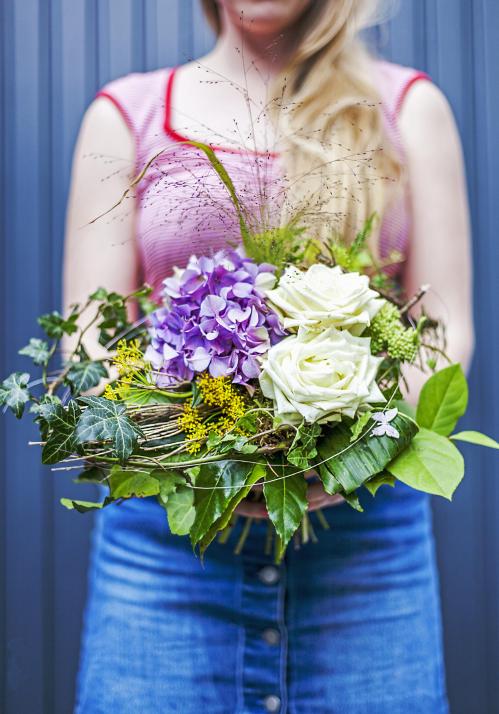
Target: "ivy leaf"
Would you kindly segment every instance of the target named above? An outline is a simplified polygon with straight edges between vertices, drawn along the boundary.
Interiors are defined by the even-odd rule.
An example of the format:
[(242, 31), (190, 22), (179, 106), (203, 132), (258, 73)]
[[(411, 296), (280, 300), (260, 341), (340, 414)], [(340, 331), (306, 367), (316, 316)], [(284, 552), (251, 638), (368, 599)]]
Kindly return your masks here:
[(10, 375), (3, 381), (0, 387), (0, 405), (5, 405), (10, 408), (17, 418), (21, 418), (24, 411), (25, 405), (30, 399), (30, 395), (27, 387), (30, 377), (28, 373), (15, 372)]
[(211, 526), (222, 513), (235, 492), (244, 486), (248, 475), (253, 470), (253, 464), (226, 460), (217, 462), (203, 464), (200, 468), (194, 482), (196, 515), (190, 532), (191, 542), (194, 547), (203, 537)]
[(273, 465), (273, 470), (267, 470), (263, 488), (269, 517), (273, 524), (279, 537), (276, 555), (278, 561), (283, 557), (287, 544), (300, 524), (307, 507), (307, 484), (303, 474), (294, 474), (281, 465)]
[(373, 497), (375, 496), (379, 488), (383, 485), (388, 485), (394, 488), (396, 480), (395, 477), (387, 472), (385, 471), (381, 473), (374, 476), (364, 483), (365, 488), (370, 492)]
[(114, 292), (106, 294), (104, 301), (99, 308), (99, 312), (102, 319), (97, 325), (99, 332), (99, 343), (105, 346), (116, 334), (124, 332), (129, 326), (125, 298), (121, 295)]
[(227, 504), (223, 513), (212, 525), (200, 542), (200, 549), (201, 555), (206, 550), (208, 546), (213, 540), (218, 532), (224, 529), (228, 524), (237, 506), (249, 493), (253, 485), (265, 476), (266, 468), (265, 464), (255, 464), (252, 470), (247, 477), (244, 485), (240, 490), (233, 494)]
[(418, 428), (414, 422), (399, 413), (390, 423), (398, 430), (400, 438), (396, 439), (386, 435), (373, 437), (368, 432), (355, 443), (350, 442), (351, 434), (350, 429), (341, 423), (335, 427), (324, 437), (318, 441), (318, 448), (319, 456), (322, 462), (319, 468), (319, 474), (323, 482), (326, 492), (330, 494), (339, 493), (349, 494), (365, 483), (369, 478), (381, 472), (390, 461), (408, 445)]
[(60, 398), (55, 395), (44, 394), (38, 403), (33, 403), (30, 407), (29, 412), (35, 415), (35, 420), (38, 424), (41, 436), (43, 441), (46, 441), (50, 430), (49, 422), (52, 415), (58, 405), (62, 405)]
[(41, 316), (38, 318), (38, 322), (48, 337), (55, 339), (61, 339), (64, 334), (70, 335), (74, 333), (79, 329), (76, 323), (78, 318), (78, 313), (75, 309), (66, 320), (57, 310)]
[(77, 449), (76, 430), (77, 425), (81, 412), (80, 408), (75, 401), (71, 401), (66, 409), (61, 403), (43, 405), (51, 409), (46, 411), (49, 428), (49, 435), (43, 448), (42, 453), (42, 463), (47, 464), (54, 464), (71, 455)]
[(70, 385), (72, 394), (79, 394), (86, 391), (91, 388), (98, 385), (101, 379), (107, 377), (108, 373), (104, 365), (100, 362), (89, 361), (85, 361), (75, 362), (71, 367), (66, 376), (66, 382)]
[(103, 502), (93, 502), (69, 499), (67, 498), (61, 498), (60, 500), (61, 504), (69, 510), (76, 510), (81, 513), (84, 513), (89, 511), (101, 509), (113, 502), (113, 498), (106, 497)]
[(217, 453), (224, 454), (233, 451), (245, 454), (251, 454), (257, 451), (259, 445), (250, 443), (246, 436), (229, 433), (222, 437), (211, 431), (208, 436), (207, 443), (208, 449), (216, 449)]
[(316, 442), (321, 432), (321, 426), (318, 424), (307, 424), (303, 421), (298, 428), (294, 439), (287, 454), (287, 461), (301, 469), (309, 468), (311, 460), (317, 456)]
[(403, 452), (399, 454), (396, 459), (387, 465), (387, 470), (399, 480), (413, 488), (428, 493), (442, 496), (451, 500), (453, 493), (463, 477), (464, 473), (464, 460), (459, 451), (449, 439), (428, 429), (422, 428)]
[(461, 441), (494, 449), (499, 449), (499, 444), (497, 441), (490, 437), (477, 431), (464, 431), (454, 434), (450, 438), (453, 440)]
[(122, 498), (126, 499), (134, 497), (140, 498), (158, 495), (160, 491), (160, 482), (148, 472), (135, 470), (124, 470), (120, 466), (114, 465), (110, 472), (108, 482), (111, 497), (116, 500)]
[(30, 413), (34, 414), (39, 418), (49, 423), (52, 417), (55, 413), (58, 406), (62, 406), (62, 403), (60, 399), (57, 395), (44, 394), (39, 403), (34, 403), (30, 408)]
[(455, 364), (441, 370), (428, 379), (421, 391), (417, 407), (416, 420), (420, 426), (433, 431), (444, 436), (451, 434), (454, 429), (459, 418), (465, 413), (468, 400), (468, 387), (466, 378), (459, 364)]
[(18, 351), (19, 354), (25, 356), (30, 357), (33, 361), (35, 365), (41, 365), (46, 366), (50, 357), (50, 350), (47, 342), (37, 338), (31, 338), (28, 345)]
[(79, 443), (94, 441), (112, 441), (115, 452), (121, 463), (124, 463), (131, 454), (137, 443), (137, 439), (142, 433), (141, 429), (126, 415), (126, 405), (120, 402), (108, 400), (100, 397), (83, 397), (79, 400), (88, 406), (82, 414), (77, 427), (76, 436)]
[(185, 485), (185, 480), (183, 485), (178, 485), (173, 492), (169, 494), (165, 505), (166, 509), (169, 528), (172, 533), (178, 535), (187, 535), (190, 531), (195, 519), (196, 513), (194, 505), (194, 491), (192, 487)]
[(101, 287), (97, 289), (97, 290), (90, 294), (89, 299), (97, 301), (101, 301), (106, 300), (108, 295), (108, 291), (105, 288)]

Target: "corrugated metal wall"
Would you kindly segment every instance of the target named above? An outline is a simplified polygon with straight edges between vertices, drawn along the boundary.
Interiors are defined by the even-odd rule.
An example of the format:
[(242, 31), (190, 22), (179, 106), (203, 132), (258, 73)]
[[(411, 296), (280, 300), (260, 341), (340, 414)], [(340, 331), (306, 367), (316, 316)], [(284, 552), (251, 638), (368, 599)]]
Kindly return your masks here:
[[(1, 375), (23, 365), (15, 350), (33, 334), (36, 315), (58, 304), (64, 215), (72, 151), (81, 117), (95, 90), (109, 79), (134, 70), (145, 70), (181, 62), (205, 51), (211, 41), (196, 4), (188, 0), (3, 0), (0, 7), (3, 38), (1, 83), (2, 103), (0, 126), (2, 171), (1, 318)], [(66, 714), (71, 711), (85, 578), (90, 518), (78, 518), (59, 507), (57, 498), (66, 491), (68, 478), (39, 467), (37, 451), (25, 445), (36, 431), (6, 415), (0, 422), (2, 538), (0, 554), (3, 604), (0, 617), (3, 663), (0, 672), (0, 708), (8, 714)], [(464, 140), (473, 213), (476, 296), (477, 351), (472, 372), (473, 404), (468, 424), (499, 434), (499, 346), (495, 308), (498, 300), (499, 242), (497, 238), (499, 179), (495, 168), (499, 163), (499, 42), (499, 2), (493, 0), (403, 0), (398, 17), (378, 34), (385, 54), (396, 61), (426, 70), (450, 97)], [(489, 714), (499, 711), (499, 528), (499, 467), (493, 456), (468, 449), (468, 475), (453, 504), (434, 503), (446, 634), (448, 680), (454, 714)]]

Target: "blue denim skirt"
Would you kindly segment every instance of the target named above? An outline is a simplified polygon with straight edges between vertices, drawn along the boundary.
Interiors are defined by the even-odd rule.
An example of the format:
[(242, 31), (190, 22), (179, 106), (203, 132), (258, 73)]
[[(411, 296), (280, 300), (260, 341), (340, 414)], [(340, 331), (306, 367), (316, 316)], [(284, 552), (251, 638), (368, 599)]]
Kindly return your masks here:
[(444, 681), (438, 587), (428, 498), (398, 483), (394, 489), (384, 485), (374, 499), (367, 493), (361, 498), (366, 512), (358, 513), (345, 504), (323, 510), (330, 530), (324, 530), (314, 513), (310, 519), (320, 542), (289, 548), (283, 563), (275, 567), (271, 555), (265, 555), (266, 522), (254, 522), (241, 554), (232, 553), (241, 528), (241, 518), (227, 543), (212, 543), (202, 564), (192, 553), (188, 539), (169, 534), (165, 513), (155, 500), (130, 501), (108, 507), (99, 514), (94, 534), (89, 596), (84, 626), (76, 708), (77, 714), (245, 714), (272, 712), (305, 714), (443, 714), (448, 712)]

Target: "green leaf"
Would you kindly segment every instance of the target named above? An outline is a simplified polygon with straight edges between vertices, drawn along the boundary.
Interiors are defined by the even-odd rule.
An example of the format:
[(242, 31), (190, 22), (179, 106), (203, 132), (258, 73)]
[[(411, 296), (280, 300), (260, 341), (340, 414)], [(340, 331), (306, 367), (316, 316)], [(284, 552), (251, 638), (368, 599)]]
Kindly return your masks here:
[(358, 418), (350, 427), (351, 433), (350, 442), (356, 441), (360, 436), (364, 430), (370, 420), (372, 415), (372, 411), (368, 411), (359, 416)]
[(494, 449), (499, 449), (499, 443), (492, 438), (477, 431), (463, 431), (455, 434), (452, 434), (450, 438), (453, 440), (461, 441), (469, 443)]
[(94, 510), (101, 509), (113, 502), (113, 499), (106, 497), (103, 502), (95, 502), (76, 500), (65, 498), (60, 499), (61, 504), (69, 510), (76, 510), (79, 512), (83, 513)]
[(46, 366), (50, 357), (50, 352), (48, 344), (46, 341), (36, 338), (31, 338), (28, 345), (18, 351), (19, 354), (25, 356), (30, 357), (36, 365), (41, 365)]
[(308, 424), (302, 421), (298, 428), (294, 439), (286, 456), (288, 462), (302, 469), (308, 468), (311, 462), (317, 455), (316, 442), (321, 433), (321, 427), (318, 423)]
[(341, 423), (335, 427), (324, 437), (318, 441), (318, 450), (320, 459), (323, 463), (319, 466), (319, 473), (327, 493), (351, 493), (366, 482), (371, 477), (381, 472), (390, 461), (407, 446), (417, 431), (418, 425), (399, 413), (390, 423), (398, 430), (400, 435), (398, 439), (387, 436), (371, 436), (372, 432), (368, 432), (355, 443), (350, 442), (351, 434), (350, 429)]
[(44, 394), (39, 403), (35, 403), (30, 407), (30, 412), (34, 414), (41, 419), (49, 423), (51, 419), (57, 412), (57, 407), (62, 406), (62, 402), (58, 396), (54, 395)]
[(139, 427), (126, 415), (126, 405), (120, 402), (108, 400), (100, 397), (83, 397), (79, 400), (87, 406), (78, 423), (76, 435), (79, 443), (94, 441), (112, 441), (115, 452), (122, 464), (132, 453), (137, 443), (137, 439), (142, 433)]
[(248, 437), (232, 433), (228, 433), (223, 436), (220, 436), (214, 432), (209, 432), (206, 444), (209, 450), (214, 450), (219, 454), (225, 454), (234, 451), (244, 454), (251, 454), (256, 452), (259, 446), (248, 441)]
[(216, 155), (213, 149), (208, 145), (202, 142), (191, 140), (185, 143), (188, 143), (204, 152), (212, 166), (218, 175), (228, 192), (238, 217), (241, 235), (245, 248), (249, 245), (250, 239), (250, 233), (244, 217), (243, 209), (232, 180), (225, 167)]
[(111, 469), (108, 481), (111, 495), (113, 499), (117, 499), (122, 498), (126, 499), (134, 497), (141, 498), (160, 494), (160, 482), (146, 471), (126, 470), (116, 465)]
[(175, 492), (178, 487), (186, 484), (186, 478), (180, 473), (176, 471), (168, 469), (166, 470), (162, 470), (156, 469), (150, 475), (159, 480), (160, 485), (159, 496), (160, 501), (163, 506), (167, 503), (169, 496)]
[(15, 372), (10, 375), (3, 381), (0, 387), (0, 405), (5, 405), (10, 408), (17, 418), (21, 418), (24, 411), (25, 405), (30, 399), (30, 395), (27, 387), (30, 377), (28, 373)]
[(49, 435), (43, 448), (42, 453), (42, 463), (47, 464), (54, 464), (71, 455), (77, 449), (76, 430), (77, 424), (80, 417), (81, 411), (75, 401), (70, 401), (66, 409), (62, 404), (48, 405), (52, 407), (48, 413)]
[(355, 510), (362, 513), (364, 509), (361, 505), (356, 492), (353, 492), (349, 494), (343, 494), (343, 497), (349, 506)]
[(179, 485), (176, 489), (169, 494), (166, 503), (166, 509), (169, 528), (172, 533), (178, 535), (187, 535), (190, 531), (195, 519), (196, 513), (194, 505), (194, 491), (192, 487), (187, 485)]
[(91, 465), (85, 467), (74, 481), (76, 483), (83, 483), (104, 484), (106, 483), (109, 472), (98, 466), (89, 466)]
[(77, 322), (78, 314), (75, 309), (66, 320), (61, 314), (56, 311), (43, 315), (38, 318), (38, 322), (49, 338), (61, 339), (64, 334), (70, 335), (74, 333), (78, 330)]
[(73, 394), (79, 394), (98, 385), (101, 379), (108, 376), (108, 372), (102, 363), (90, 361), (75, 362), (66, 375), (66, 381), (70, 386)]
[(387, 470), (399, 480), (413, 488), (432, 494), (439, 495), (451, 500), (453, 494), (464, 475), (464, 460), (459, 451), (449, 439), (428, 429), (422, 428), (404, 451), (387, 466)]
[(235, 427), (246, 433), (251, 434), (256, 434), (258, 431), (258, 427), (257, 423), (256, 414), (252, 413), (244, 415), (237, 420)]
[(379, 488), (383, 485), (388, 485), (394, 488), (396, 479), (395, 477), (387, 472), (385, 471), (381, 473), (374, 476), (364, 483), (365, 488), (370, 492), (373, 497), (374, 497)]
[(89, 298), (92, 300), (98, 301), (102, 301), (107, 299), (108, 293), (106, 289), (101, 287), (97, 289), (97, 290), (90, 294)]
[(454, 364), (441, 370), (428, 379), (421, 391), (417, 407), (416, 420), (420, 426), (444, 436), (451, 434), (459, 418), (465, 413), (468, 400), (468, 387), (466, 378), (459, 364)]
[(222, 515), (214, 522), (200, 542), (200, 552), (202, 554), (213, 540), (218, 532), (224, 529), (228, 524), (237, 506), (243, 499), (247, 497), (254, 484), (265, 476), (266, 468), (265, 464), (255, 464), (252, 470), (248, 475), (242, 488), (234, 494), (228, 502)]
[(158, 404), (169, 404), (175, 401), (171, 396), (163, 393), (158, 389), (152, 389), (130, 386), (126, 390), (122, 390), (121, 394), (124, 401), (129, 404), (139, 405)]
[(225, 509), (229, 501), (236, 492), (245, 485), (248, 475), (253, 469), (254, 464), (225, 460), (217, 462), (203, 464), (200, 468), (194, 484), (196, 516), (190, 532), (191, 540), (193, 547), (202, 539), (210, 527)]
[(287, 544), (300, 524), (307, 507), (307, 484), (303, 475), (294, 473), (292, 469), (274, 464), (272, 469), (267, 470), (263, 488), (269, 517), (273, 524), (280, 539), (277, 549), (276, 559), (280, 560), (284, 554)]

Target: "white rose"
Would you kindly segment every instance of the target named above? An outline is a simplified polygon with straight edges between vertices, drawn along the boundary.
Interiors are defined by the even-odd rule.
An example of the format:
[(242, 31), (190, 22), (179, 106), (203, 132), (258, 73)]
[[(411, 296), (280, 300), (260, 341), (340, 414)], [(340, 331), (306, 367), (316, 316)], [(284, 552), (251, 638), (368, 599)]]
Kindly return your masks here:
[(317, 333), (302, 329), (271, 347), (264, 358), (259, 379), (263, 394), (274, 401), (276, 413), (289, 423), (298, 423), (303, 418), (308, 422), (340, 421), (342, 414), (353, 418), (360, 408), (371, 403), (385, 402), (384, 397), (378, 387), (375, 378), (381, 358), (372, 356), (370, 350), (370, 338), (353, 336), (348, 331), (330, 328), (321, 333)]
[(355, 335), (360, 335), (369, 324), (374, 316), (383, 305), (384, 301), (377, 292), (369, 288), (369, 280), (367, 276), (354, 272), (343, 272), (339, 266), (331, 267), (321, 264), (314, 264), (305, 273), (294, 267), (286, 269), (276, 288), (266, 292), (267, 299), (282, 316), (281, 321), (285, 329), (304, 327), (311, 329), (319, 329), (331, 327), (345, 328)]

